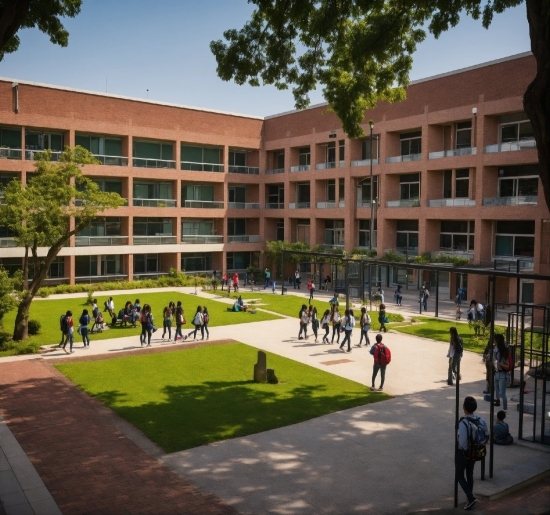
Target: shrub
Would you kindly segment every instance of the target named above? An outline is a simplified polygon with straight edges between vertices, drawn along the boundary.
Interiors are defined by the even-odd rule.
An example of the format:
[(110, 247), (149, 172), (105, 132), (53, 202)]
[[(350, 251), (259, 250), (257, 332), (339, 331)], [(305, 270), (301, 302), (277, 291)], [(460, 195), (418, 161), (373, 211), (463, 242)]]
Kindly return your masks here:
[(88, 305), (92, 305), (93, 303), (94, 295), (94, 291), (91, 287), (90, 289), (89, 287), (87, 295), (87, 299), (86, 304)]
[(41, 328), (41, 324), (38, 320), (32, 319), (28, 321), (28, 334), (32, 336), (33, 335), (35, 335), (39, 333)]

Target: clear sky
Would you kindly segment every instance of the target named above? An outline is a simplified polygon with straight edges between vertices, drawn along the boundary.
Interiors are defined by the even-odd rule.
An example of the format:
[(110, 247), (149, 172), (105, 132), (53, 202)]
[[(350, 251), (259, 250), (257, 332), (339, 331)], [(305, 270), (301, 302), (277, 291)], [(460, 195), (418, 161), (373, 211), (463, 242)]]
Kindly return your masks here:
[[(0, 76), (94, 91), (106, 92), (106, 78), (109, 93), (199, 107), (253, 115), (264, 116), (294, 109), (291, 91), (281, 92), (270, 86), (255, 88), (221, 81), (216, 74), (216, 62), (209, 49), (210, 40), (222, 39), (223, 31), (232, 28), (241, 28), (254, 8), (244, 0), (84, 0), (80, 16), (64, 21), (70, 33), (69, 47), (64, 48), (51, 44), (46, 36), (36, 29), (20, 31), (21, 45), (16, 53), (7, 55), (0, 65)], [(495, 17), (489, 30), (482, 29), (481, 22), (464, 17), (458, 26), (441, 36), (439, 40), (429, 37), (419, 47), (414, 57), (413, 80), (446, 72), (531, 50), (525, 8), (523, 4)], [(312, 103), (323, 102), (322, 93), (316, 90), (311, 96)]]

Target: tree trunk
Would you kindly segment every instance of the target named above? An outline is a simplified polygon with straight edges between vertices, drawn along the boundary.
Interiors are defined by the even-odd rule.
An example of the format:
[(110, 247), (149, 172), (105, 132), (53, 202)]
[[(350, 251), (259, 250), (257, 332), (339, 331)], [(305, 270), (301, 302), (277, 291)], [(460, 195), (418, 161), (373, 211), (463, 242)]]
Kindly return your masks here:
[(23, 290), (28, 290), (29, 284), (28, 279), (29, 281), (29, 265), (28, 267), (29, 259), (29, 255), (28, 257), (29, 250), (28, 246), (25, 246), (25, 253), (23, 261)]
[(28, 339), (28, 322), (30, 306), (34, 297), (28, 291), (27, 294), (19, 304), (14, 327), (13, 340), (16, 341), (22, 341)]
[(536, 60), (537, 66), (537, 73), (534, 79), (528, 87), (524, 95), (524, 109), (531, 122), (536, 140), (540, 171), (545, 201), (550, 210), (550, 78), (550, 2), (546, 0), (527, 0), (526, 3), (531, 43), (531, 50)]

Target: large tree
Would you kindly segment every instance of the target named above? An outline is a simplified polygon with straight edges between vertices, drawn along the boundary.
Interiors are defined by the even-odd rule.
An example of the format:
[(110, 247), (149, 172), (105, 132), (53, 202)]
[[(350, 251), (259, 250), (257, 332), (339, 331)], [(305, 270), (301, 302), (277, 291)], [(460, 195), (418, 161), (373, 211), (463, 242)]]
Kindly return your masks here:
[[(9, 228), (13, 234), (17, 247), (24, 247), (23, 270), (23, 286), (19, 296), (18, 308), (13, 335), (14, 340), (19, 341), (28, 338), (28, 321), (30, 305), (47, 276), (52, 263), (62, 249), (69, 241), (70, 237), (87, 228), (98, 214), (109, 208), (117, 208), (126, 202), (118, 194), (103, 192), (95, 182), (82, 175), (81, 165), (99, 163), (90, 152), (78, 146), (74, 148), (67, 147), (64, 153), (60, 155), (59, 162), (51, 162), (51, 151), (45, 151), (36, 163), (37, 172), (26, 185), (14, 180), (9, 183), (3, 192), (3, 199), (0, 205), (0, 225)], [(29, 286), (29, 269), (32, 265), (33, 274), (32, 282)]]
[(14, 52), (19, 48), (20, 40), (17, 34), (20, 29), (36, 27), (50, 37), (51, 42), (64, 47), (68, 45), (69, 34), (61, 22), (60, 17), (75, 17), (80, 11), (82, 0), (0, 0), (0, 62), (5, 54)]
[[(436, 37), (458, 23), (463, 14), (482, 21), (482, 25), (488, 29), (495, 14), (522, 3), (521, 0), (248, 0), (257, 6), (243, 29), (224, 31), (225, 41), (213, 41), (210, 45), (218, 63), (217, 72), (220, 78), (250, 85), (271, 84), (282, 90), (292, 86), (297, 109), (309, 105), (309, 92), (320, 85), (330, 107), (341, 120), (344, 131), (352, 138), (364, 135), (360, 124), (364, 121), (365, 110), (375, 107), (378, 100), (397, 101), (404, 99), (416, 46), (424, 40), (428, 31)], [(550, 207), (550, 0), (525, 0), (531, 40), (531, 49), (537, 64), (537, 74), (524, 94), (524, 108), (531, 121), (535, 136), (546, 203)]]

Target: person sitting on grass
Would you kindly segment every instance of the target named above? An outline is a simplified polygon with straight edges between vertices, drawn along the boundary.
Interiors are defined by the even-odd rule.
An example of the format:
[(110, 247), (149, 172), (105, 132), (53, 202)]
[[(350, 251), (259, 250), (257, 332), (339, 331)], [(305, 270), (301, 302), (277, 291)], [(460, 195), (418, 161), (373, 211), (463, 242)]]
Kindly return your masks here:
[(241, 295), (239, 295), (237, 301), (241, 311), (247, 311), (248, 307), (248, 305), (244, 303), (242, 298)]

